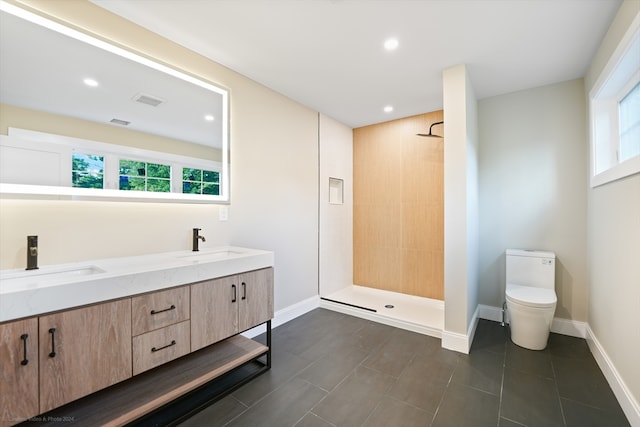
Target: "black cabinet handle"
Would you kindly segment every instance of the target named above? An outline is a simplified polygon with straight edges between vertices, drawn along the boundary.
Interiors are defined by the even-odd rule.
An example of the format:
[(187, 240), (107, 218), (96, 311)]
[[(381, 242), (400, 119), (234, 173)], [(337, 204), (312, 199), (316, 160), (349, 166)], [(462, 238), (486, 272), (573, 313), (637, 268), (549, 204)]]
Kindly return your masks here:
[(230, 302), (235, 303), (237, 300), (237, 288), (235, 284), (232, 284), (232, 288), (233, 294), (232, 301)]
[(241, 283), (242, 287), (243, 294), (241, 299), (244, 300), (246, 300), (246, 284), (247, 283), (243, 282)]
[(28, 362), (27, 353), (27, 342), (28, 334), (24, 333), (26, 334), (22, 334), (20, 338), (23, 342), (23, 347), (24, 347), (23, 352), (24, 354), (22, 362), (21, 360), (21, 365), (27, 365), (29, 361)]
[(51, 334), (51, 351), (48, 356), (52, 358), (56, 356), (55, 347), (55, 334), (56, 328), (51, 328), (47, 331)]
[(167, 348), (172, 346), (176, 345), (176, 341), (174, 340), (172, 340), (171, 343), (168, 344), (164, 346), (158, 348), (154, 347), (151, 348), (151, 352), (156, 352)]
[(153, 315), (168, 311), (176, 309), (176, 306), (172, 304), (169, 308), (164, 309), (156, 311), (157, 310), (151, 310), (150, 314)]

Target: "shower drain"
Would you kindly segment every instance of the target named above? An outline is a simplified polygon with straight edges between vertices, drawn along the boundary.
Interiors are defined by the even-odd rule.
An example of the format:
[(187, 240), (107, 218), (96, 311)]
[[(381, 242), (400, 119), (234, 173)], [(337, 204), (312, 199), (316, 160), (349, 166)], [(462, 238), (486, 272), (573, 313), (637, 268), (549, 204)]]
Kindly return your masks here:
[(390, 304), (388, 304), (384, 306), (386, 307), (384, 308), (390, 309), (394, 308), (394, 305)]

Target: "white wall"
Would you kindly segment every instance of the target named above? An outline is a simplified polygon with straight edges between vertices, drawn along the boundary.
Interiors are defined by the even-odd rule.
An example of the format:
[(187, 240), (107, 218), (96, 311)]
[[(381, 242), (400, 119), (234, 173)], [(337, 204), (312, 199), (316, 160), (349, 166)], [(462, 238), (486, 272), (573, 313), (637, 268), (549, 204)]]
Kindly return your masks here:
[(504, 300), (505, 278), (505, 263), (504, 252), (506, 248), (545, 249), (557, 253), (556, 276), (556, 291), (558, 298), (556, 317), (586, 321), (587, 309), (586, 191), (588, 167), (586, 125), (586, 109), (582, 79), (571, 81), (484, 99), (479, 102), (480, 164), (480, 304), (501, 307)]
[(444, 149), (444, 159), (445, 265), (444, 271), (445, 291), (445, 320), (442, 343), (443, 347), (465, 352), (469, 351), (472, 318), (477, 306), (477, 259), (478, 255), (477, 198), (477, 103), (465, 65), (458, 65), (443, 71), (445, 136)]
[(26, 264), (26, 235), (38, 234), (40, 247), (39, 260), (41, 265), (79, 261), (95, 258), (125, 256), (190, 249), (191, 228), (200, 227), (207, 240), (201, 247), (232, 244), (275, 251), (275, 309), (278, 310), (317, 294), (318, 278), (318, 126), (317, 113), (234, 72), (119, 18), (88, 2), (64, 2), (28, 1), (59, 18), (93, 30), (107, 38), (147, 53), (151, 56), (227, 87), (231, 94), (231, 199), (228, 222), (218, 221), (218, 205), (212, 205), (4, 199), (0, 200), (0, 268), (20, 268)]
[[(633, 425), (640, 425), (640, 374), (638, 362), (640, 358), (640, 173), (632, 176), (588, 190), (588, 217), (587, 228), (589, 252), (589, 308), (588, 321), (591, 332), (619, 377), (622, 387), (630, 397), (631, 404), (621, 403)], [(640, 18), (640, 1), (628, 0), (622, 4), (585, 77), (585, 90), (588, 95), (616, 46), (633, 21)]]
[[(320, 201), (320, 258), (319, 295), (325, 296), (353, 284), (353, 134), (352, 129), (324, 115), (319, 115), (320, 127), (319, 137), (320, 167), (319, 197)], [(329, 177), (344, 179), (344, 205), (329, 204)]]
[(466, 188), (467, 208), (467, 324), (467, 333), (471, 327), (475, 328), (473, 317), (478, 307), (479, 277), (479, 160), (478, 104), (468, 72), (465, 79), (466, 125), (466, 159), (467, 169), (466, 174), (467, 184)]

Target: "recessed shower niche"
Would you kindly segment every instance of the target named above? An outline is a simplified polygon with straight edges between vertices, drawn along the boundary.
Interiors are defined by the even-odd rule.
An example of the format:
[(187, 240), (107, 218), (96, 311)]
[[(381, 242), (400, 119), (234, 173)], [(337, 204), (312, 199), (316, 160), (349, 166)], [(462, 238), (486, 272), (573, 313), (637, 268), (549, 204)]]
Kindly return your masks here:
[(344, 180), (342, 179), (329, 177), (329, 204), (337, 204), (342, 205), (344, 202)]

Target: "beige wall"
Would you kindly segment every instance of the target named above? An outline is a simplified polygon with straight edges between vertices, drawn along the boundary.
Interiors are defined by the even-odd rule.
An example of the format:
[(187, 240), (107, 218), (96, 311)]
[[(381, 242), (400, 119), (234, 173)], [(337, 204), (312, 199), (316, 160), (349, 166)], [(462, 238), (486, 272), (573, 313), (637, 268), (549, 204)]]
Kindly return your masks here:
[(200, 227), (207, 240), (203, 247), (230, 244), (273, 250), (275, 254), (275, 305), (276, 311), (317, 294), (318, 258), (318, 130), (317, 113), (234, 72), (121, 19), (86, 1), (28, 1), (70, 21), (82, 28), (88, 28), (148, 54), (162, 61), (187, 70), (206, 80), (213, 81), (231, 90), (231, 199), (228, 222), (218, 221), (218, 205), (210, 205), (6, 199), (0, 200), (0, 269), (24, 267), (26, 260), (26, 235), (39, 234), (40, 264), (82, 261), (93, 258), (122, 256), (190, 249), (191, 228)]
[(554, 251), (557, 255), (556, 274), (556, 291), (558, 298), (556, 317), (583, 321), (587, 320), (587, 280), (586, 217), (587, 155), (586, 114), (583, 81), (580, 79), (480, 100), (479, 105), (480, 142), (480, 303), (500, 308), (504, 300), (505, 278), (505, 263), (504, 252), (506, 248), (522, 248)]
[[(588, 322), (592, 332), (603, 348), (635, 403), (635, 414), (627, 413), (632, 423), (640, 423), (640, 377), (638, 365), (640, 356), (640, 173), (588, 190), (588, 219), (587, 228), (589, 251), (589, 307)], [(620, 40), (635, 18), (636, 26), (640, 15), (640, 3), (636, 0), (627, 0), (622, 5), (597, 53), (585, 78), (585, 92), (589, 93)]]
[(145, 133), (87, 121), (74, 118), (18, 107), (11, 105), (0, 103), (0, 134), (8, 136), (8, 128), (10, 127), (78, 138), (107, 143), (175, 154), (220, 162), (222, 158), (221, 150), (201, 145)]

